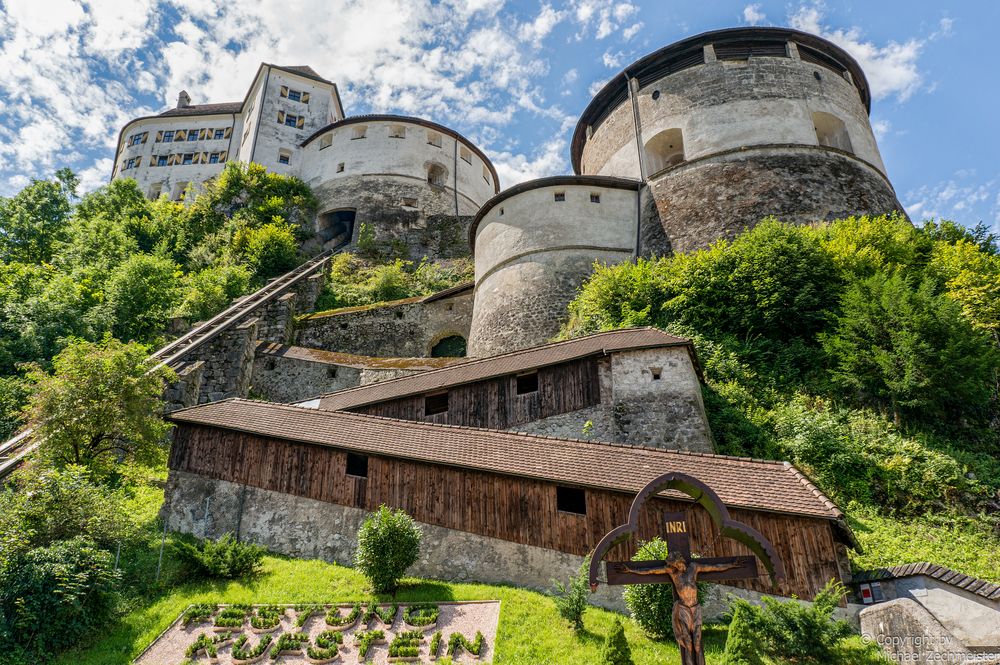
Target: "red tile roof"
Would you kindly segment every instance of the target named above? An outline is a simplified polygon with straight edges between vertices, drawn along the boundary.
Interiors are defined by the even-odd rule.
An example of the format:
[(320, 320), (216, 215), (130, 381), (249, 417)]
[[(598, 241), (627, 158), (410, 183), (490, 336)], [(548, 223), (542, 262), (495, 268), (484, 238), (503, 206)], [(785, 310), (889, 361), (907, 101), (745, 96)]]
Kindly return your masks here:
[(626, 350), (680, 346), (687, 347), (694, 361), (693, 349), (689, 340), (673, 336), (654, 328), (645, 327), (610, 331), (490, 357), (470, 360), (420, 374), (321, 395), (321, 409), (342, 410), (412, 395), (420, 394), (499, 376), (514, 374), (594, 355), (601, 355)]
[(714, 489), (728, 506), (839, 521), (843, 518), (838, 508), (789, 463), (627, 445), (563, 439), (520, 433), (406, 421), (344, 412), (333, 412), (273, 403), (234, 399), (178, 410), (168, 417), (175, 423), (202, 425), (244, 432), (260, 436), (332, 447), (369, 454), (608, 490), (635, 493), (654, 478), (671, 470), (693, 475)]

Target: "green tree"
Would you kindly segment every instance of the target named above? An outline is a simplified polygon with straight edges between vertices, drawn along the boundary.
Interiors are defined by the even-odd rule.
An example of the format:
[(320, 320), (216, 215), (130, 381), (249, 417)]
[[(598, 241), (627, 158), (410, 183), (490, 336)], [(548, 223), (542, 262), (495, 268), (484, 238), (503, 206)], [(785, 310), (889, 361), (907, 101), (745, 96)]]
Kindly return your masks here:
[(78, 179), (69, 169), (60, 169), (52, 180), (33, 180), (30, 185), (9, 199), (0, 198), (0, 261), (7, 262), (17, 261), (31, 263), (47, 262), (51, 259), (54, 245), (64, 237), (66, 220), (71, 208), (71, 197), (75, 196)]
[(375, 512), (367, 516), (358, 532), (358, 548), (356, 553), (355, 562), (358, 568), (369, 580), (376, 593), (396, 592), (399, 580), (405, 573), (407, 569), (417, 561), (419, 554), (421, 535), (420, 531), (413, 519), (402, 510), (394, 511), (384, 505)]
[(602, 648), (600, 655), (600, 661), (601, 665), (634, 665), (631, 655), (631, 650), (626, 638), (622, 622), (616, 618)]
[(21, 428), (23, 421), (23, 416), (22, 412), (26, 404), (29, 393), (27, 382), (23, 378), (16, 376), (0, 376), (0, 442), (5, 441)]
[(233, 299), (248, 292), (252, 275), (244, 265), (222, 265), (187, 274), (184, 279), (184, 296), (175, 313), (192, 321), (204, 321), (225, 309)]
[(586, 610), (589, 606), (589, 576), (590, 556), (584, 558), (584, 560), (577, 572), (570, 580), (568, 584), (553, 579), (554, 590), (553, 598), (560, 615), (570, 623), (576, 633), (583, 632), (584, 626), (583, 617)]
[(149, 463), (161, 463), (165, 451), (164, 438), (170, 427), (159, 417), (163, 410), (161, 395), (165, 380), (173, 380), (172, 372), (166, 368), (151, 369), (146, 348), (140, 345), (107, 338), (101, 344), (76, 340), (53, 359), (54, 372), (50, 374), (37, 370), (31, 374), (36, 384), (29, 402), (29, 419), (41, 444), (40, 451), (43, 458), (58, 467), (73, 464), (86, 466), (100, 473), (112, 470), (118, 461)]
[(268, 223), (256, 228), (244, 227), (237, 232), (233, 240), (233, 252), (242, 259), (250, 270), (259, 278), (263, 280), (280, 275), (294, 268), (298, 262), (298, 243), (290, 226), (283, 223)]
[(860, 403), (873, 405), (891, 414), (895, 422), (900, 423), (904, 416), (916, 419), (944, 418), (951, 421), (985, 407), (990, 395), (992, 373), (998, 362), (996, 352), (987, 339), (964, 320), (956, 303), (937, 292), (934, 280), (925, 279), (914, 285), (908, 278), (898, 273), (891, 275), (879, 272), (853, 285), (845, 292), (834, 332), (824, 336), (824, 345), (833, 367), (831, 378), (835, 385), (854, 394)]
[(123, 340), (152, 341), (165, 329), (170, 314), (180, 298), (179, 281), (180, 273), (177, 266), (170, 260), (148, 254), (135, 254), (127, 259), (111, 272), (105, 287), (106, 297), (105, 307), (112, 322), (112, 330), (116, 337)]
[(725, 665), (765, 665), (759, 653), (757, 641), (752, 623), (756, 613), (749, 609), (744, 604), (737, 604), (734, 609), (728, 631), (723, 663)]

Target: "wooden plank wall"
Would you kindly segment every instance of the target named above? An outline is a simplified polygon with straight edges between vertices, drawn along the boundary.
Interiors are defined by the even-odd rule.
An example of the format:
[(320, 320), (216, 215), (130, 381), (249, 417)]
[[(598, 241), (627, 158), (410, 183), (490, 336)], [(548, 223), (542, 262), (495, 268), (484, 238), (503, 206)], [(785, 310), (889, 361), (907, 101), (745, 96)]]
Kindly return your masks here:
[(424, 395), (403, 398), (351, 409), (355, 412), (414, 421), (420, 421), (497, 429), (506, 429), (555, 415), (574, 411), (601, 403), (598, 358), (593, 357), (538, 369), (538, 391), (522, 395), (516, 395), (516, 377), (510, 375), (458, 386), (449, 390), (449, 409), (446, 413), (424, 416)]
[[(177, 430), (169, 464), (172, 469), (332, 503), (373, 510), (382, 504), (403, 509), (420, 522), (580, 555), (588, 554), (606, 532), (624, 522), (634, 496), (619, 492), (587, 489), (587, 516), (561, 512), (556, 509), (556, 484), (541, 481), (389, 458), (369, 457), (368, 479), (346, 476), (346, 453), (329, 447), (285, 441), (203, 426), (182, 425)], [(732, 516), (753, 526), (772, 542), (785, 564), (787, 579), (774, 588), (766, 578), (731, 583), (735, 586), (809, 600), (831, 578), (838, 578), (837, 551), (830, 521), (733, 508)], [(719, 537), (704, 509), (685, 502), (656, 498), (641, 516), (639, 533), (641, 540), (663, 534), (663, 511), (688, 511), (693, 551), (702, 556), (722, 556), (750, 554), (744, 545)], [(634, 553), (634, 542), (615, 548), (612, 558), (628, 558)]]

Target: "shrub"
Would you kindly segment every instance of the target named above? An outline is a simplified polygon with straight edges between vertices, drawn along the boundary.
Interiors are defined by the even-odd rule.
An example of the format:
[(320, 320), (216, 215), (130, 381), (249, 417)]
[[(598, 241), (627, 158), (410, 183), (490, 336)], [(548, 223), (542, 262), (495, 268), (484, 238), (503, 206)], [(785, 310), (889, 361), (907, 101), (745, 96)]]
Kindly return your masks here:
[(326, 614), (325, 621), (327, 625), (338, 627), (353, 625), (358, 619), (361, 614), (361, 603), (355, 602), (351, 610), (347, 615), (343, 615), (338, 607), (334, 607)]
[(397, 634), (391, 643), (389, 649), (389, 657), (414, 657), (419, 656), (419, 645), (424, 639), (423, 633), (419, 631), (405, 631)]
[(21, 657), (30, 662), (37, 662), (56, 652), (77, 644), (112, 616), (117, 600), (118, 573), (112, 570), (112, 555), (97, 548), (91, 540), (79, 537), (26, 552), (16, 557), (0, 571), (0, 636), (9, 645), (4, 656), (15, 654), (14, 663)]
[(355, 561), (358, 568), (368, 579), (376, 593), (395, 592), (399, 580), (410, 566), (417, 561), (419, 554), (421, 534), (413, 519), (401, 510), (394, 511), (383, 505), (375, 512), (367, 516), (358, 533), (358, 547)]
[(440, 610), (438, 606), (434, 604), (416, 604), (407, 607), (404, 612), (404, 620), (408, 625), (421, 627), (433, 625), (438, 621), (440, 614)]
[[(846, 594), (846, 589), (841, 583), (831, 580), (816, 596), (811, 604), (805, 605), (795, 600), (781, 601), (768, 597), (763, 598), (764, 607), (758, 607), (742, 599), (733, 599), (732, 603), (734, 619), (741, 613), (740, 621), (748, 625), (736, 625), (738, 643), (733, 645), (733, 652), (740, 650), (747, 654), (746, 644), (754, 640), (762, 653), (768, 656), (800, 663), (814, 663), (828, 665), (841, 662), (837, 648), (843, 640), (852, 634), (852, 629), (846, 621), (832, 619), (832, 614)], [(755, 663), (752, 659), (738, 662)], [(751, 632), (753, 636), (739, 634)], [(727, 655), (730, 646), (727, 641)]]
[(182, 618), (182, 624), (186, 626), (192, 623), (207, 621), (218, 608), (215, 604), (202, 603), (200, 604), (194, 604), (184, 611)]
[(252, 575), (259, 571), (265, 552), (264, 548), (251, 543), (238, 542), (230, 532), (215, 541), (208, 539), (199, 542), (195, 545), (181, 541), (175, 545), (178, 557), (191, 575), (198, 577), (209, 578), (235, 579)]
[(256, 228), (244, 227), (237, 231), (233, 240), (233, 251), (239, 255), (250, 270), (260, 279), (266, 279), (280, 275), (294, 268), (298, 262), (298, 242), (291, 227), (284, 223), (268, 223)]
[(105, 286), (105, 306), (112, 322), (112, 329), (117, 339), (151, 342), (164, 330), (170, 313), (178, 302), (180, 294), (179, 267), (170, 260), (147, 254), (134, 254), (112, 270)]
[[(659, 639), (673, 636), (672, 624), (673, 594), (671, 584), (625, 585), (624, 599), (631, 615), (649, 636)], [(636, 554), (632, 557), (632, 561), (641, 561), (666, 559), (669, 553), (666, 541), (658, 537), (641, 544)], [(699, 595), (703, 593), (704, 586), (699, 584)]]
[(249, 637), (245, 634), (241, 634), (233, 644), (231, 652), (233, 660), (237, 660), (244, 661), (259, 657), (267, 651), (274, 637), (268, 633), (261, 636), (259, 642), (254, 646), (250, 648), (247, 644)]
[(763, 665), (763, 661), (759, 655), (756, 640), (751, 622), (751, 613), (747, 611), (745, 606), (736, 604), (729, 627), (724, 656), (724, 665)]
[(584, 629), (583, 616), (585, 611), (589, 605), (589, 574), (590, 556), (584, 559), (578, 571), (570, 580), (568, 584), (553, 580), (555, 590), (553, 598), (561, 617), (569, 621), (575, 631), (579, 633)]
[(462, 633), (452, 633), (449, 638), (447, 653), (448, 656), (457, 656), (462, 649), (471, 654), (477, 656), (481, 655), (484, 643), (484, 637), (481, 632), (477, 631), (474, 640), (470, 642)]
[(372, 630), (370, 631), (360, 631), (355, 634), (355, 643), (359, 648), (359, 659), (367, 656), (370, 649), (373, 644), (385, 641), (385, 633), (381, 630)]
[(628, 644), (621, 621), (616, 619), (609, 634), (606, 639), (600, 655), (600, 661), (601, 665), (634, 665), (631, 655), (631, 650)]

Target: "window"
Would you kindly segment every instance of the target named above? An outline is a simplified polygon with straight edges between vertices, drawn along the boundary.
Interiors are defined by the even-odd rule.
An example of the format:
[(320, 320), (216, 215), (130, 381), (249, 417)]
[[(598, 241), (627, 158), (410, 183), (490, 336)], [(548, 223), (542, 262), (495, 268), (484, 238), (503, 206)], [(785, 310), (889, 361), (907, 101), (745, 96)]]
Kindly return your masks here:
[(145, 142), (148, 134), (148, 132), (143, 132), (132, 135), (129, 140), (128, 145), (131, 146), (137, 145)]
[(322, 150), (331, 146), (333, 137), (332, 133), (329, 133), (320, 138), (319, 149)]
[(345, 162), (341, 162), (337, 164), (336, 170), (337, 174), (345, 171)]
[(409, 197), (402, 197), (402, 206), (407, 207), (417, 207), (417, 199)]
[(537, 392), (538, 390), (538, 372), (531, 372), (531, 373), (519, 375), (516, 378), (516, 395), (522, 395)]
[(448, 412), (448, 392), (444, 392), (425, 396), (424, 410), (425, 416), (429, 416)]
[(661, 380), (662, 374), (662, 367), (651, 367), (650, 370), (651, 376), (653, 381), (657, 381)]
[(440, 148), (442, 145), (442, 138), (441, 133), (429, 130), (427, 132), (427, 144), (435, 146)]
[(189, 165), (193, 163), (193, 159), (194, 155), (191, 153), (187, 153), (189, 154), (184, 154), (182, 160), (182, 165)]
[(299, 116), (292, 114), (284, 114), (283, 125), (293, 127), (298, 127)]
[(812, 116), (814, 127), (819, 145), (838, 149), (853, 153), (851, 141), (845, 123), (834, 115), (822, 112), (814, 112)]
[(498, 216), (503, 216), (504, 214), (504, 208), (500, 206)]
[(185, 197), (187, 188), (189, 183), (185, 181), (180, 181), (182, 182), (177, 182), (174, 186), (172, 199), (179, 201), (183, 201)]
[(159, 167), (168, 166), (168, 156), (164, 155), (160, 155), (156, 158), (157, 160), (156, 165)]
[(428, 167), (427, 176), (427, 180), (429, 184), (440, 187), (444, 187), (447, 182), (447, 169), (441, 164), (432, 163)]
[(155, 200), (159, 198), (162, 192), (163, 183), (155, 183), (150, 186), (148, 193), (148, 198), (151, 200)]
[(459, 335), (450, 335), (437, 342), (431, 349), (430, 355), (432, 358), (453, 357), (465, 357), (467, 354), (467, 343), (465, 338)]
[(583, 515), (586, 515), (586, 495), (585, 490), (578, 488), (574, 488), (561, 486), (557, 486), (557, 510), (561, 512)]
[(346, 475), (363, 478), (368, 478), (368, 456), (354, 453), (347, 453), (346, 458)]
[(279, 151), (278, 159), (278, 163), (286, 165), (290, 163), (291, 151), (283, 149)]
[(302, 92), (295, 90), (289, 90), (287, 97), (290, 101), (300, 102), (301, 100)]
[(219, 162), (220, 153), (215, 152), (210, 154), (208, 159), (208, 163), (213, 164), (215, 164)]
[(187, 141), (194, 141), (198, 140), (199, 136), (199, 130), (195, 129), (190, 129), (187, 133)]
[(389, 129), (389, 138), (405, 138), (405, 134), (406, 130), (405, 126), (401, 125), (391, 125)]
[(123, 170), (126, 170), (134, 168), (136, 163), (136, 158), (130, 158), (124, 161)]
[(213, 136), (214, 140), (220, 140), (225, 138), (225, 130), (223, 129), (216, 129), (214, 130), (214, 134)]
[(172, 130), (168, 131), (164, 131), (163, 134), (163, 142), (172, 142), (173, 140), (174, 132), (175, 131)]
[(337, 376), (338, 370), (337, 366), (334, 365), (327, 368), (327, 372), (328, 378), (336, 378)]
[(659, 132), (646, 143), (644, 148), (647, 161), (647, 166), (650, 174), (654, 174), (684, 161), (684, 150), (682, 130), (675, 128)]
[(354, 127), (352, 134), (352, 140), (358, 139), (362, 139), (366, 138), (366, 131), (367, 127), (364, 125), (360, 125)]
[(564, 202), (565, 200), (565, 192), (555, 192), (554, 195), (554, 201), (559, 202)]
[(488, 184), (492, 184), (491, 175), (488, 167), (484, 164), (482, 174), (484, 179)]
[(470, 164), (471, 164), (472, 160), (472, 154), (470, 150), (466, 147), (462, 146), (460, 150), (460, 156), (462, 160)]
[(596, 193), (591, 193), (590, 196), (590, 202), (593, 203), (600, 203), (601, 199), (600, 194)]

